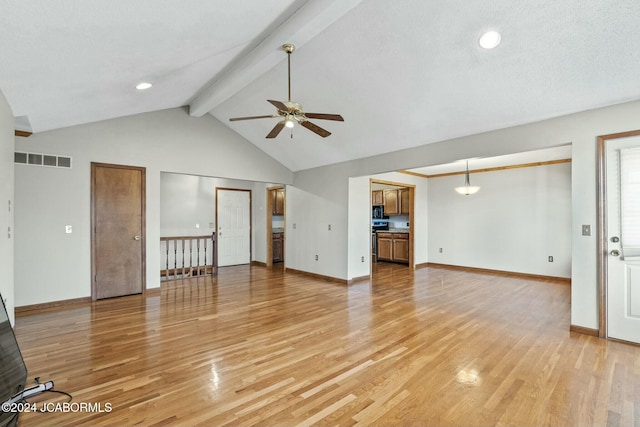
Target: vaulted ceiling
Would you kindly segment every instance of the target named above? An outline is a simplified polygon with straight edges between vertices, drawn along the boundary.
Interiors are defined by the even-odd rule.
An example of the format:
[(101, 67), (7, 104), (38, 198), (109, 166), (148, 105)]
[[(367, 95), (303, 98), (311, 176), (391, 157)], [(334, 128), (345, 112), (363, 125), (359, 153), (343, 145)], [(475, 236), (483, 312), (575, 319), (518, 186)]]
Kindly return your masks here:
[[(53, 2), (30, 0), (6, 0), (0, 8), (0, 86), (20, 123), (35, 132), (185, 105), (191, 115), (199, 117), (209, 113), (293, 171), (301, 170), (577, 112), (640, 98), (640, 3), (636, 0), (491, 1), (373, 0), (237, 0), (233, 2), (214, 0), (57, 0)], [(342, 114), (344, 122), (312, 120), (333, 134), (325, 139), (299, 126), (283, 131), (276, 139), (264, 139), (278, 119), (228, 122), (231, 117), (275, 114), (275, 109), (266, 99), (287, 101), (287, 58), (280, 48), (284, 42), (298, 46), (291, 58), (292, 99), (311, 112)], [(477, 42), (480, 35), (491, 28), (502, 33), (502, 43), (493, 50), (483, 50)], [(137, 91), (134, 86), (143, 80), (154, 84), (149, 90)]]

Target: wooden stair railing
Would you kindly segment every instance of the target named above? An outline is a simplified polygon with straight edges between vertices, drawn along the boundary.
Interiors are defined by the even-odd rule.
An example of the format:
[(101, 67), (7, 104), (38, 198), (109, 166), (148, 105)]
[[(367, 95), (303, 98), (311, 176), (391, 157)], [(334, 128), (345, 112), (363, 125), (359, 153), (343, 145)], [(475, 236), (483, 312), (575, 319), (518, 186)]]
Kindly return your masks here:
[(210, 235), (200, 236), (182, 236), (160, 237), (161, 264), (164, 268), (160, 272), (161, 281), (165, 281), (181, 279), (191, 277), (217, 274), (216, 255), (216, 245), (215, 232)]

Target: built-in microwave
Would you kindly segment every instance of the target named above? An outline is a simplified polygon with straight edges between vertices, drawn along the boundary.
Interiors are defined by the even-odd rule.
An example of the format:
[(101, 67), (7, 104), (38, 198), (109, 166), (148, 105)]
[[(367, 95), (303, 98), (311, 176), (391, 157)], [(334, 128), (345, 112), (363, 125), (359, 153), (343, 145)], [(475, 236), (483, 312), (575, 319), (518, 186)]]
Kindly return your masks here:
[(383, 206), (373, 206), (372, 209), (372, 218), (375, 219), (382, 219), (384, 215), (384, 211)]

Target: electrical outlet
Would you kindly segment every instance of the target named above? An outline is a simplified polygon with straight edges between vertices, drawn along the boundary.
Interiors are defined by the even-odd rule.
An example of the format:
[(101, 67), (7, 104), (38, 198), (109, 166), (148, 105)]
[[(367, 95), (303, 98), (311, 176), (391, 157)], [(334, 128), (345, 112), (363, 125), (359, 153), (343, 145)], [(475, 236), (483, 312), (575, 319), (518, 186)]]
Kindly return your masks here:
[(361, 262), (364, 263), (365, 262), (365, 258), (363, 255), (361, 258)]
[(328, 231), (331, 231), (332, 228), (330, 223), (328, 226)]
[(548, 262), (554, 262), (553, 256), (548, 256)]
[(316, 253), (315, 257), (315, 261), (318, 261), (319, 259), (319, 257)]
[(297, 225), (296, 227), (296, 223), (293, 223), (293, 224), (292, 228), (295, 229), (296, 229)]
[(439, 253), (442, 253), (443, 252), (443, 248), (439, 248)]

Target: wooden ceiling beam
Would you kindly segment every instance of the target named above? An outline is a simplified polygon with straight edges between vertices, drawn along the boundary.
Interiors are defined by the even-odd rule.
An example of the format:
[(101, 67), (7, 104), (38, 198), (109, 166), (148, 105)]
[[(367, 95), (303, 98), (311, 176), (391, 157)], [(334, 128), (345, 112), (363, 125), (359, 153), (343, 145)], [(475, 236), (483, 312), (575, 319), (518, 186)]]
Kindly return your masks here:
[(32, 132), (19, 130), (15, 130), (14, 134), (16, 135), (14, 136), (24, 137), (28, 137), (32, 135)]

